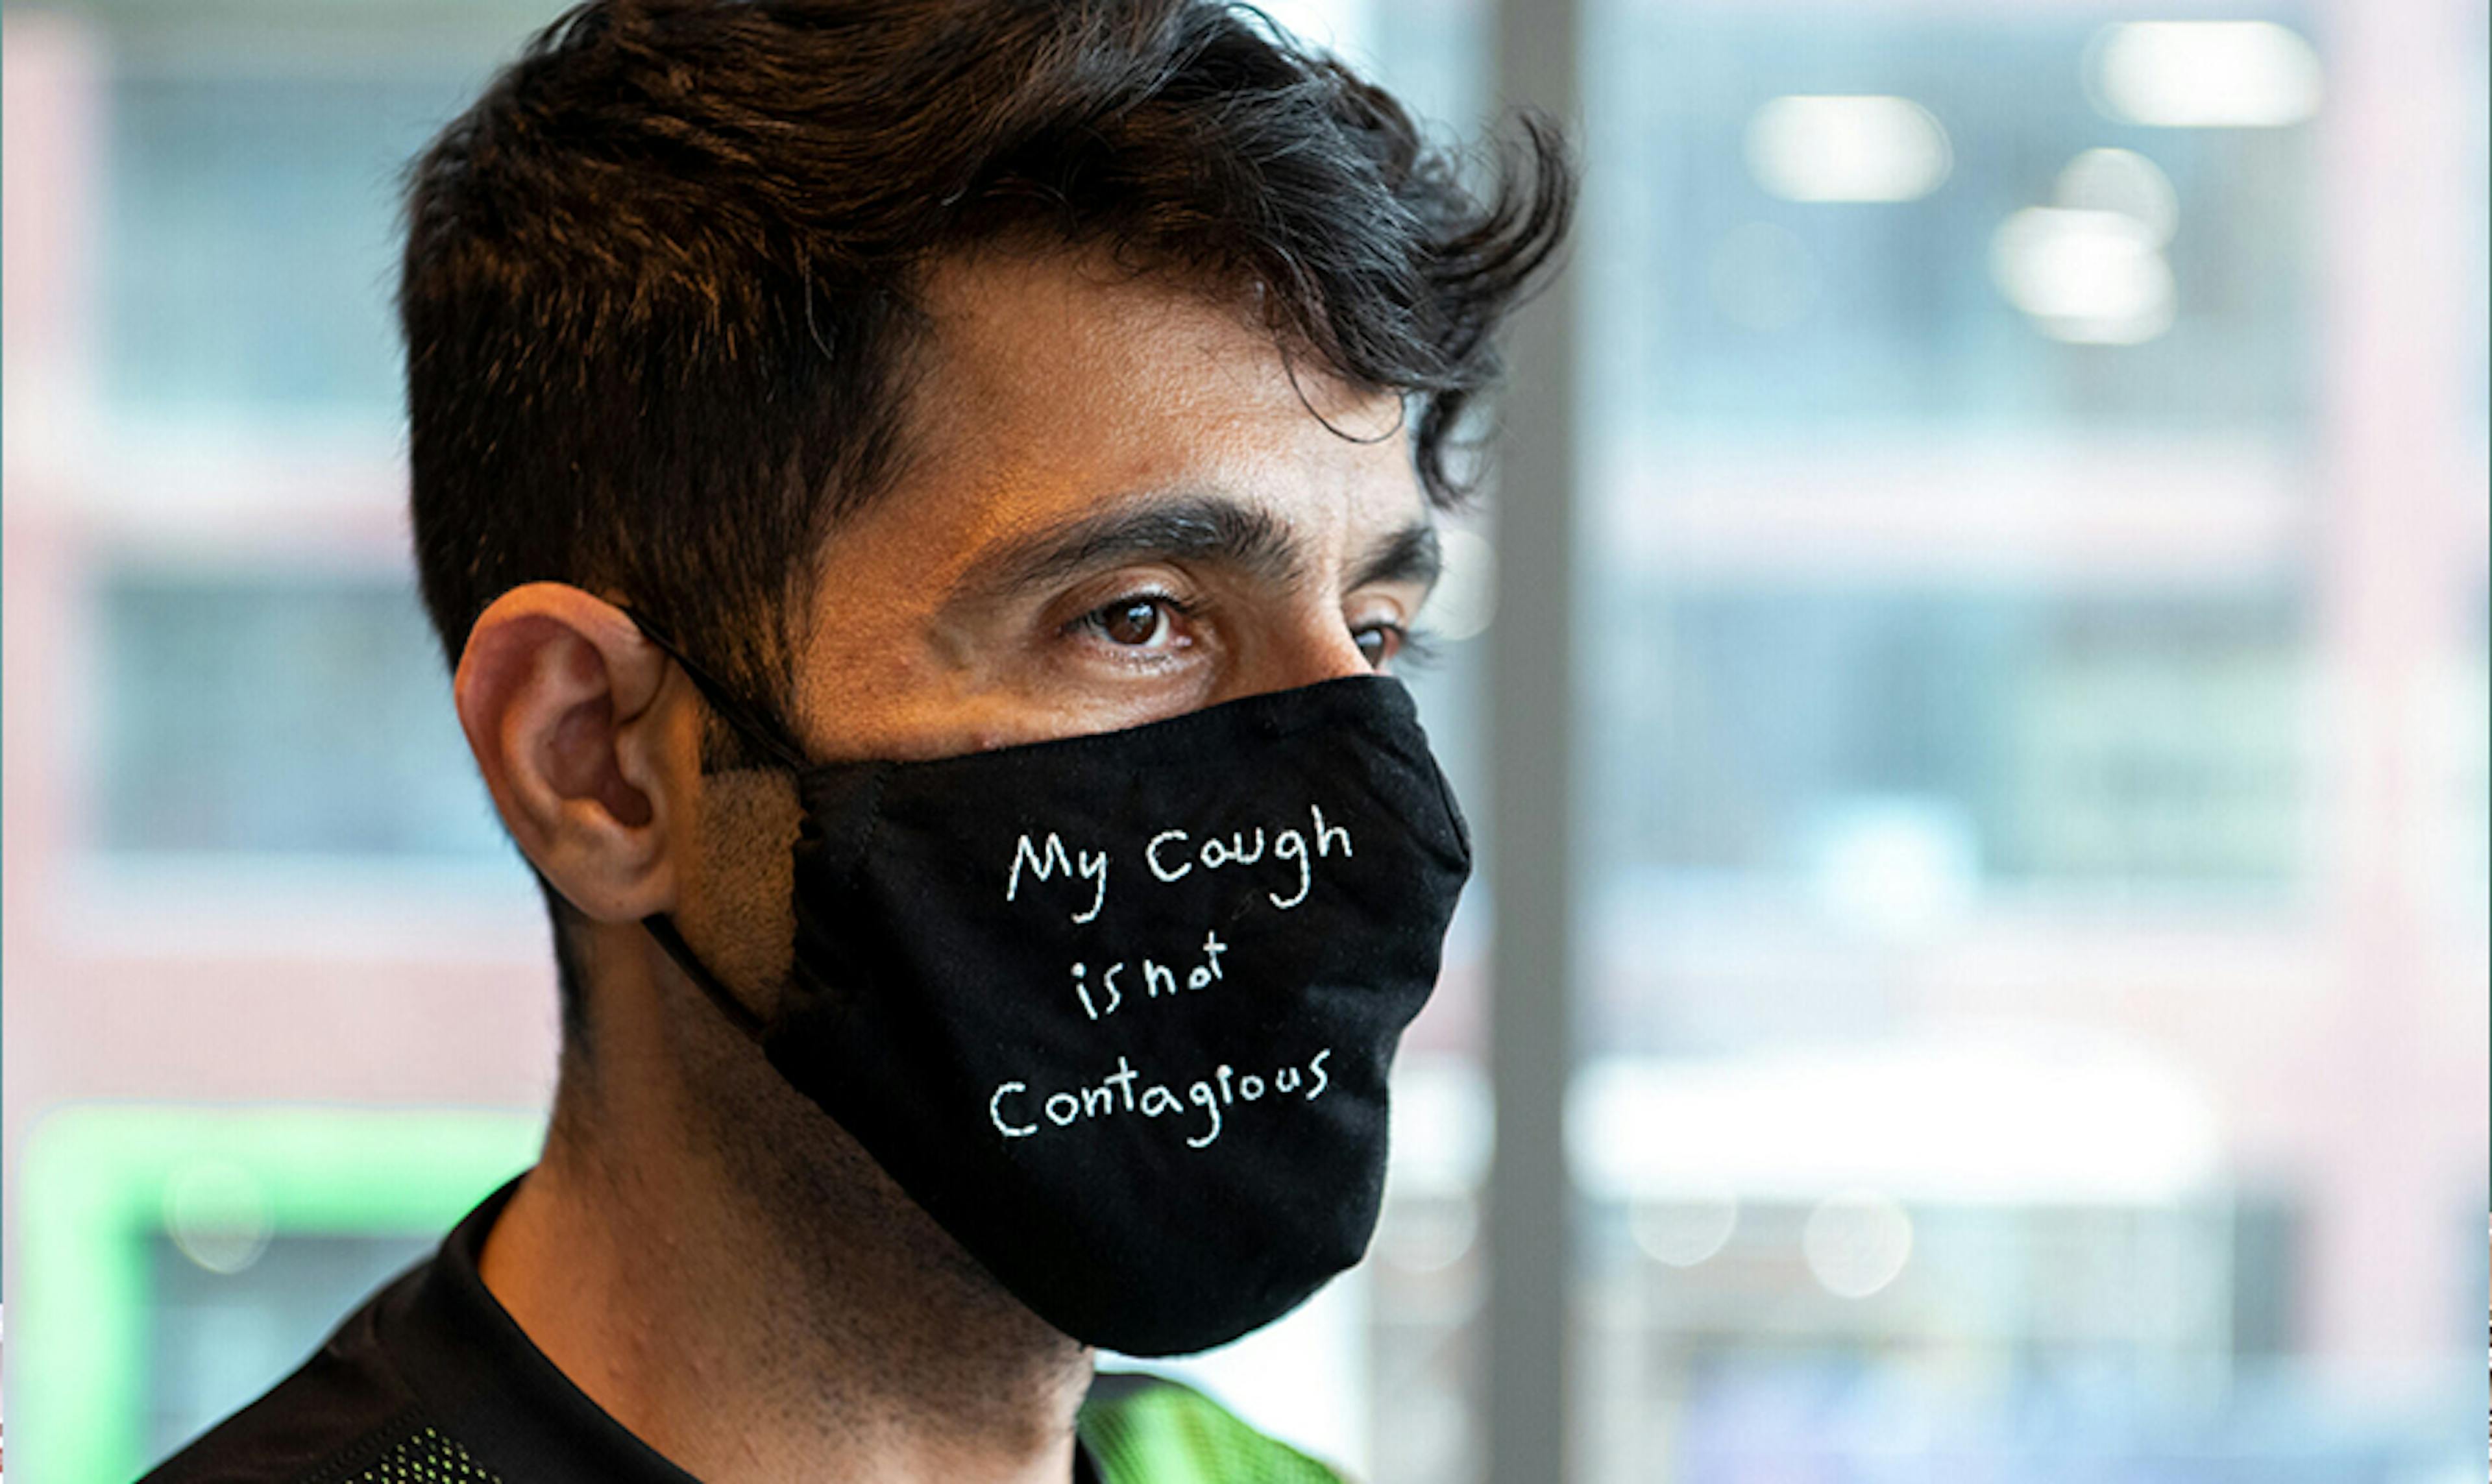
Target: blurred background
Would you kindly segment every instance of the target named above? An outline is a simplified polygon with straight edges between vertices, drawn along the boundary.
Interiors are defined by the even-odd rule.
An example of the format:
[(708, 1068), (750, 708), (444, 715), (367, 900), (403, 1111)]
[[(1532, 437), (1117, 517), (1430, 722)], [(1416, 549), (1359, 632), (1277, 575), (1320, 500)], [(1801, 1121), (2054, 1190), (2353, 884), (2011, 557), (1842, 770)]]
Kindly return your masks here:
[[(1388, 1207), (1369, 1262), (1297, 1317), (1190, 1370), (1253, 1419), (1387, 1484), (1487, 1479), (1492, 1437), (1562, 1429), (1567, 1481), (2429, 1481), (2481, 1478), (2487, 1189), (2487, 11), (2483, 0), (1344, 0), (1271, 7), (1464, 134), (1507, 96), (1578, 114), (1590, 174), (1572, 277), (1517, 369), (1573, 396), (1518, 400), (1536, 473), (1459, 527), (1422, 706), (1484, 840), (1439, 993), (1405, 1053)], [(125, 1480), (295, 1365), (347, 1309), (533, 1155), (557, 1037), (544, 915), (474, 777), (408, 577), (393, 286), (398, 170), (557, 6), (533, 0), (11, 0), (5, 15), (5, 1086), (6, 1391), (22, 1484)], [(1573, 697), (1545, 718), (1570, 808), (1505, 849), (1494, 802), (1547, 767), (1495, 728), (1535, 655)], [(1494, 1292), (1565, 1293), (1553, 1365), (1487, 1333)], [(1544, 1152), (1565, 1194), (1491, 1244), (1492, 1176)], [(1541, 973), (1497, 946), (1557, 913), (1564, 947)], [(1548, 1056), (1499, 1056), (1518, 1007), (1558, 1027)], [(1570, 45), (1519, 74), (1500, 41), (1542, 25)]]

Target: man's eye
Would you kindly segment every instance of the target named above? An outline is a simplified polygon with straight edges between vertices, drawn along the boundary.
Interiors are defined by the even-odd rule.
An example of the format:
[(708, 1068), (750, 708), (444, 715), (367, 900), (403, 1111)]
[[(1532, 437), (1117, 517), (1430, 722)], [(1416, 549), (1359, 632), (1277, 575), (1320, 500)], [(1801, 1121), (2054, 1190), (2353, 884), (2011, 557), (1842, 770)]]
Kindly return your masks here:
[(1131, 596), (1120, 598), (1083, 615), (1076, 623), (1093, 631), (1113, 645), (1140, 649), (1165, 643), (1172, 636), (1172, 614), (1183, 610), (1174, 599), (1159, 596)]
[(1380, 623), (1354, 630), (1353, 638), (1360, 651), (1373, 668), (1380, 670), (1400, 653), (1409, 638), (1408, 631), (1398, 624)]
[(1402, 671), (1424, 669), (1439, 658), (1438, 650), (1425, 629), (1415, 629), (1397, 623), (1380, 621), (1353, 630), (1353, 639), (1372, 668), (1380, 672), (1396, 666)]

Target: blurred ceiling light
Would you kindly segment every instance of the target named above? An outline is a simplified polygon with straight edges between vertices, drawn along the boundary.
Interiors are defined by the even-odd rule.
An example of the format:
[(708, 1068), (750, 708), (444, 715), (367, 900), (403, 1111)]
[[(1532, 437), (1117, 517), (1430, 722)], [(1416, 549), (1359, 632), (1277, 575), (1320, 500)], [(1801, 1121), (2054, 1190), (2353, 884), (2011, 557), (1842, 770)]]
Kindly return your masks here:
[(2121, 213), (2137, 221), (2158, 248), (2169, 242), (2178, 224), (2178, 194), (2168, 176), (2151, 160), (2131, 150), (2096, 147), (2080, 153), (2062, 169), (2056, 184), (2054, 204), (2062, 207)]
[(2321, 62), (2311, 45), (2296, 32), (2270, 21), (2168, 21), (2115, 24), (2099, 32), (2091, 50), (2091, 92), (2099, 109), (2116, 119), (2144, 126), (2180, 128), (2257, 128), (2288, 126), (2311, 117), (2319, 105), (2323, 88)]
[(1721, 1252), (1736, 1229), (1738, 1202), (1727, 1186), (1719, 1186), (1661, 1202), (1638, 1202), (1630, 1212), (1630, 1232), (1639, 1247), (1656, 1261), (1675, 1267), (1693, 1267)]
[(1981, 877), (1977, 835), (1963, 806), (1950, 800), (1900, 795), (1846, 798), (1824, 810), (1810, 827), (1807, 853), (1816, 899), (1831, 922), (1881, 939), (1909, 939), (1929, 936), (1964, 919), (1977, 897)]
[[(1905, 1202), (2175, 1206), (2222, 1188), (2228, 1167), (2223, 1124), (2210, 1091), (2186, 1069), (2129, 1038), (2058, 1025), (1997, 1024), (1933, 1029), (1911, 1037), (1751, 1051), (1719, 1056), (1667, 1059), (1595, 1055), (1579, 1068), (1569, 1087), (1566, 1136), (1571, 1168), (1581, 1188), (1595, 1200), (1655, 1204), (1709, 1202), (1732, 1190), (1743, 1204), (1815, 1202), (1835, 1192), (1874, 1188)], [(1396, 1073), (1396, 1130), (1404, 1124)]]
[(1785, 199), (1812, 202), (1901, 202), (1928, 195), (1947, 178), (1953, 162), (1946, 131), (1929, 111), (1909, 99), (1889, 96), (1795, 95), (1771, 99), (1751, 118), (1746, 136), (1746, 158), (1752, 175), (1764, 190)]
[(1808, 1219), (1802, 1232), (1802, 1255), (1812, 1275), (1830, 1292), (1845, 1298), (1863, 1298), (1884, 1289), (1899, 1276), (1909, 1260), (1913, 1244), (1913, 1226), (1907, 1213), (1893, 1198), (1872, 1191), (1855, 1191), (1833, 1196), (1819, 1204)]
[(2017, 211), (2002, 223), (1993, 242), (1992, 271), (1999, 287), (2010, 302), (2034, 319), (2042, 334), (2076, 344), (2129, 345), (2151, 341), (2169, 329), (2176, 314), (2176, 289), (2171, 270), (2151, 225), (2121, 211), (2043, 207)]

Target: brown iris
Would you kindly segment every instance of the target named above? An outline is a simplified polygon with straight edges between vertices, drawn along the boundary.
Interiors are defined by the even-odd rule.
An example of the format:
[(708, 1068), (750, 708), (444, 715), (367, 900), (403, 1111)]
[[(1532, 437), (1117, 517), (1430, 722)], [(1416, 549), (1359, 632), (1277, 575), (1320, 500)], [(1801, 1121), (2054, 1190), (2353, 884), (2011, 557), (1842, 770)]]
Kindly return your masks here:
[(1148, 643), (1157, 634), (1163, 621), (1162, 608), (1158, 603), (1146, 600), (1136, 600), (1111, 606), (1100, 612), (1101, 631), (1111, 641), (1120, 644), (1137, 646)]

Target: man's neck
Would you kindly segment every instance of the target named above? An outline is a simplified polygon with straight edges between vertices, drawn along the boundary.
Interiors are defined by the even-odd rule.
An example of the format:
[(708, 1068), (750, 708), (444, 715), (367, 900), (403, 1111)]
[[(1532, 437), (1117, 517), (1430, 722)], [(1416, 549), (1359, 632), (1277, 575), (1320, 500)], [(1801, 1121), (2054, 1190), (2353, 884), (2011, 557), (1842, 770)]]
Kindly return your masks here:
[[(701, 1148), (698, 1113), (668, 1105), (681, 1092), (643, 1062), (633, 1069), (634, 1108), (599, 1101), (592, 1139), (558, 1133), (493, 1227), (481, 1259), (484, 1283), (542, 1352), (617, 1423), (706, 1484), (757, 1484), (833, 1478), (890, 1484), (1064, 1484), (1073, 1478), (1073, 1417), (1089, 1380), (1089, 1352), (1037, 1321), (958, 1253), (874, 1171), (752, 1169), (766, 1153)], [(821, 1117), (807, 1103), (800, 1113), (774, 1109), (764, 1122)]]

